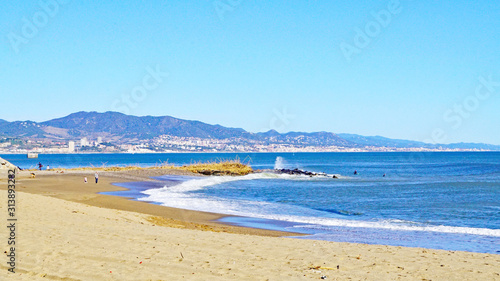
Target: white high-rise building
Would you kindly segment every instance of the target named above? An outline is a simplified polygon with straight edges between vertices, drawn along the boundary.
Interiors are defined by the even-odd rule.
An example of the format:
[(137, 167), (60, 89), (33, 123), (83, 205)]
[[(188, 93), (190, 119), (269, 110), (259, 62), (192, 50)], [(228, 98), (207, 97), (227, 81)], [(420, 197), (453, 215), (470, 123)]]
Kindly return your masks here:
[(89, 144), (88, 139), (85, 137), (80, 140), (80, 144), (83, 148), (83, 146), (88, 146)]
[(70, 152), (70, 153), (75, 151), (75, 142), (73, 141), (69, 141), (68, 146), (68, 152)]
[(103, 142), (102, 137), (98, 137), (97, 140), (97, 144), (99, 144)]

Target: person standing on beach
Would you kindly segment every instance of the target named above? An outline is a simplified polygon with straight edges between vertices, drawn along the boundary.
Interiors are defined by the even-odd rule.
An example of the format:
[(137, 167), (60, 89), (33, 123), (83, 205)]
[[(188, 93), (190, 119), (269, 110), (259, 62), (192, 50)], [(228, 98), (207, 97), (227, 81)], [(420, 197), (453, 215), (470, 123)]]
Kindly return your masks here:
[(96, 185), (98, 182), (99, 176), (97, 171), (96, 173), (95, 171), (95, 179)]

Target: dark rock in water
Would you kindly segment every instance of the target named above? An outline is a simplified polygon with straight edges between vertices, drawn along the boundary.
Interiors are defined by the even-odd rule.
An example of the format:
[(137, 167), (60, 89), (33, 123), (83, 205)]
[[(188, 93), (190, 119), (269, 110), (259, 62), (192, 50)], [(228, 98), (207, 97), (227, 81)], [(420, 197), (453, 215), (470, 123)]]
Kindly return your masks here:
[(283, 174), (298, 175), (314, 176), (321, 175), (327, 175), (323, 173), (316, 173), (308, 171), (297, 169), (299, 168), (296, 168), (292, 170), (290, 169), (275, 169), (275, 172)]
[(316, 174), (311, 172), (299, 170), (300, 169), (296, 168), (292, 170), (290, 169), (276, 169), (275, 171), (279, 173), (285, 174), (296, 175), (314, 175)]
[(319, 173), (303, 170), (301, 170), (297, 168), (293, 169), (270, 169), (256, 170), (256, 172), (266, 172), (280, 174), (299, 175), (310, 176), (308, 177), (320, 176), (336, 178), (338, 178), (338, 175), (329, 175), (325, 173)]

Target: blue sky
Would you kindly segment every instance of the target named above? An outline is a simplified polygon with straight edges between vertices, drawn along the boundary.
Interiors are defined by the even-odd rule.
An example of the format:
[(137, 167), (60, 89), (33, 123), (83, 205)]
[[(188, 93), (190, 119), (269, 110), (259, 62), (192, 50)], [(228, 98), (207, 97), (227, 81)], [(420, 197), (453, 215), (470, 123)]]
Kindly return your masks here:
[(275, 129), (279, 131), (324, 131), (373, 135), (432, 142), (481, 142), (500, 144), (500, 1), (262, 1), (231, 0), (183, 1), (109, 1), (41, 0), (42, 1), (0, 2), (0, 90), (2, 98), (0, 119), (44, 121), (79, 111), (119, 111), (135, 115), (165, 115), (233, 127), (240, 127), (253, 132)]

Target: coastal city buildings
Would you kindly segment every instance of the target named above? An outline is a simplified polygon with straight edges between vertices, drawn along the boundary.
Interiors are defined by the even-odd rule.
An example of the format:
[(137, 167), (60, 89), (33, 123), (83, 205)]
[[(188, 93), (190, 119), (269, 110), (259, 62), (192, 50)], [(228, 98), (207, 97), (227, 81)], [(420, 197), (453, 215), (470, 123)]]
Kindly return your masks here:
[(88, 146), (89, 144), (88, 139), (85, 137), (81, 139), (80, 142), (80, 146), (85, 147), (83, 146)]
[(238, 138), (217, 139), (213, 138), (181, 137), (169, 135), (163, 135), (149, 140), (138, 140), (134, 142), (123, 143), (117, 142), (113, 143), (104, 141), (102, 137), (92, 139), (85, 137), (77, 141), (73, 140), (63, 141), (63, 140), (33, 139), (5, 139), (0, 140), (0, 153), (26, 153), (30, 152), (45, 153), (154, 153), (177, 152), (399, 152), (444, 151), (482, 151), (478, 149), (454, 149), (439, 147), (434, 148), (416, 147), (409, 147), (403, 148), (368, 146), (348, 147), (328, 145), (313, 145), (301, 142), (300, 139), (288, 142), (275, 140), (253, 140)]
[(68, 153), (72, 153), (75, 152), (75, 142), (73, 141), (69, 141), (68, 144)]

